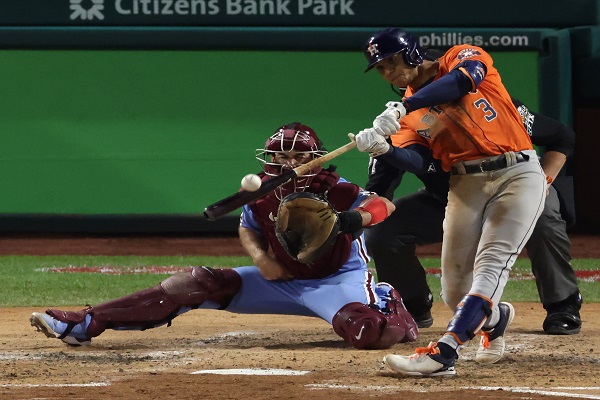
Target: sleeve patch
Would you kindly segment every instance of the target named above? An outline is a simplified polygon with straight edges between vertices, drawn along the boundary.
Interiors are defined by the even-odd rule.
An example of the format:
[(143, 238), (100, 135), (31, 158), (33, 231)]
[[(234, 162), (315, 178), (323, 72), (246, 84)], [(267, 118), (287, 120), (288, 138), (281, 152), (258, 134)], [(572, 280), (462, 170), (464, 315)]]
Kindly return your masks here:
[(482, 54), (478, 51), (478, 50), (470, 48), (466, 48), (466, 49), (461, 50), (457, 56), (458, 60), (462, 60), (480, 55)]

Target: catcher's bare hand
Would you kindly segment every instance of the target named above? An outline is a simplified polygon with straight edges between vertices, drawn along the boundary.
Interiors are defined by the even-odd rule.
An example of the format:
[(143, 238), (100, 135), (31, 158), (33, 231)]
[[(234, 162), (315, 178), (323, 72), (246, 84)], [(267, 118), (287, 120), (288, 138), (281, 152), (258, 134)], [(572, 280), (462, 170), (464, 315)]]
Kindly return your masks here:
[(267, 280), (288, 280), (293, 279), (293, 277), (288, 270), (283, 267), (277, 260), (267, 254), (255, 261), (256, 265), (260, 272), (263, 277)]

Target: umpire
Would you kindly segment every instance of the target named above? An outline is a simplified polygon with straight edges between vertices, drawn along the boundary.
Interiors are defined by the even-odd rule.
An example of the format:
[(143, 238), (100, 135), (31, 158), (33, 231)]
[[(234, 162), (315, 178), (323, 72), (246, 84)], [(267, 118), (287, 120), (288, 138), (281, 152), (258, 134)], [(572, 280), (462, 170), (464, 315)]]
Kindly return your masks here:
[[(431, 311), (433, 297), (426, 280), (426, 273), (415, 253), (417, 246), (442, 242), (442, 228), (449, 186), (449, 174), (443, 171), (438, 160), (433, 160), (426, 174), (416, 174), (425, 186), (415, 193), (392, 200), (397, 209), (385, 221), (367, 230), (367, 247), (374, 260), (379, 281), (391, 283), (401, 294), (405, 304), (420, 328), (430, 327), (433, 322)], [(573, 224), (575, 220), (572, 197), (572, 184), (567, 176), (561, 176), (554, 182), (550, 173), (549, 186), (544, 209), (526, 246), (540, 298), (547, 315), (543, 323), (543, 329), (548, 334), (567, 335), (580, 333), (582, 323), (579, 311), (583, 301), (578, 287), (575, 273), (570, 264), (570, 241), (567, 234), (567, 227)], [(554, 160), (561, 159), (558, 169), (574, 149), (575, 134), (570, 128), (551, 118), (529, 111), (520, 101), (513, 99), (534, 144), (545, 148), (545, 154), (555, 155), (542, 158), (541, 162), (548, 175)], [(391, 200), (405, 172), (379, 159), (371, 159), (368, 182), (365, 188)]]

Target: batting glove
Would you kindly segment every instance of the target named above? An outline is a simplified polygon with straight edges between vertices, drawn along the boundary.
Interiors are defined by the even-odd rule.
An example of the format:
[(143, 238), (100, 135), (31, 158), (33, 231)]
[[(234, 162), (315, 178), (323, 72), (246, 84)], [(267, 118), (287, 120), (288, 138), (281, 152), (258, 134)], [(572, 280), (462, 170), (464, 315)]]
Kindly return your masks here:
[(371, 157), (376, 157), (383, 154), (387, 153), (390, 149), (390, 145), (386, 141), (384, 137), (376, 132), (374, 128), (369, 128), (359, 132), (354, 138), (356, 142), (358, 150), (362, 152), (366, 152), (370, 154)]
[(397, 114), (394, 110), (388, 109), (377, 116), (373, 122), (373, 128), (375, 132), (381, 136), (386, 137), (396, 133), (400, 129), (400, 125), (396, 117)]
[(408, 112), (408, 111), (404, 102), (403, 101), (397, 102), (399, 101), (389, 101), (386, 105), (387, 109), (390, 110), (394, 110), (398, 113), (396, 117), (398, 121), (404, 117)]
[(373, 127), (378, 134), (385, 137), (395, 134), (400, 128), (399, 121), (408, 113), (403, 102), (391, 101), (386, 104), (386, 110), (375, 118), (373, 122)]

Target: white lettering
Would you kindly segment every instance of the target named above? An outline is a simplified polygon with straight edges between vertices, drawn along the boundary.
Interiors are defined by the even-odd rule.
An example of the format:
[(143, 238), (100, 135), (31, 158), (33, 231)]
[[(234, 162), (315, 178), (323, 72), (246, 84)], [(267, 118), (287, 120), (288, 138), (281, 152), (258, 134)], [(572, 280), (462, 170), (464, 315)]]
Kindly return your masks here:
[(149, 6), (151, 1), (152, 0), (138, 0), (141, 6), (142, 10), (142, 14), (146, 15), (150, 15), (151, 13)]
[(239, 14), (242, 10), (241, 4), (241, 0), (227, 0), (226, 5), (226, 13), (229, 15), (235, 15)]
[(340, 10), (340, 15), (354, 15), (354, 11), (351, 8), (354, 2), (354, 0), (343, 0), (341, 1)]
[(355, 0), (299, 0), (298, 5), (298, 14), (303, 15), (310, 12), (315, 15), (334, 15), (339, 12), (339, 15), (354, 15), (354, 11), (351, 8)]
[[(275, 3), (271, 0), (261, 0), (260, 3), (260, 9), (259, 13), (262, 15), (273, 15), (275, 12)], [(268, 6), (268, 11), (266, 11), (266, 10)]]
[[(162, 15), (166, 16), (179, 15), (215, 15), (222, 12), (220, 5), (224, 2), (226, 6), (224, 10), (227, 15), (293, 15), (290, 10), (291, 0), (114, 0), (114, 7), (116, 12), (121, 15)], [(298, 0), (297, 15), (311, 14), (320, 16), (335, 15), (354, 15), (353, 6), (355, 0)], [(74, 10), (74, 18), (83, 18), (79, 9)]]
[(299, 0), (298, 5), (298, 14), (300, 15), (304, 15), (304, 10), (312, 5), (312, 0)]
[(247, 0), (245, 0), (245, 5), (243, 9), (243, 14), (246, 15), (256, 15), (257, 13), (257, 5), (255, 1)]
[(283, 15), (283, 14), (287, 15), (291, 15), (291, 13), (288, 8), (288, 7), (290, 0), (282, 0), (284, 1), (278, 0), (277, 3), (277, 15)]
[(123, 15), (127, 15), (131, 14), (131, 10), (125, 9), (122, 6), (122, 0), (116, 0), (115, 4), (115, 8), (118, 13)]
[(184, 0), (177, 0), (175, 3), (175, 13), (179, 15), (185, 15), (189, 14), (189, 10), (190, 6), (189, 2), (188, 2)]
[(141, 14), (146, 15), (187, 15), (191, 14), (196, 15), (214, 15), (219, 13), (218, 0), (127, 0), (115, 0), (115, 8), (116, 12), (122, 15), (137, 15)]
[(173, 1), (171, 0), (162, 0), (163, 6), (161, 12), (162, 15), (172, 15), (173, 13), (172, 4), (173, 6)]
[(239, 14), (248, 15), (290, 15), (291, 13), (288, 8), (290, 0), (226, 0), (226, 13), (229, 15), (235, 15)]
[(313, 9), (313, 14), (318, 15), (327, 15), (328, 11), (327, 10), (327, 4), (326, 4), (325, 0), (315, 0), (316, 5)]
[[(207, 14), (210, 15), (214, 15), (219, 13), (218, 0), (211, 0), (207, 2), (203, 0), (194, 0), (191, 5), (192, 9), (192, 14), (197, 16), (198, 12), (198, 5), (200, 6), (200, 10), (199, 14), (203, 15)], [(208, 11), (206, 10), (208, 5)]]

